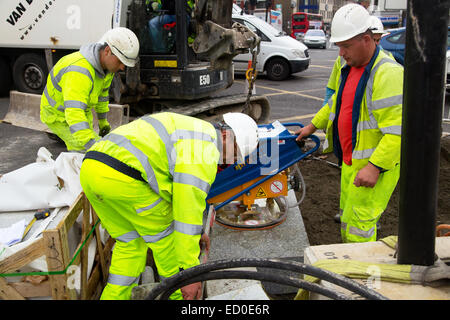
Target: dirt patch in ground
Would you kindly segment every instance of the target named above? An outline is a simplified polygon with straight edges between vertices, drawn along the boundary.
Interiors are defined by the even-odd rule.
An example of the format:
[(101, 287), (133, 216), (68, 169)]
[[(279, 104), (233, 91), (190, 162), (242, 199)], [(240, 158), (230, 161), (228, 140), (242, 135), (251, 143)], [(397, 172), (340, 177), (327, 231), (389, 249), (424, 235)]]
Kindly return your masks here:
[[(303, 218), (306, 231), (309, 239), (310, 245), (315, 245), (341, 243), (340, 224), (334, 222), (334, 215), (339, 212), (340, 169), (334, 167), (323, 161), (309, 159), (300, 161), (300, 169), (305, 181), (306, 187), (306, 195), (300, 206), (301, 213)], [(438, 201), (437, 224), (450, 224), (450, 137), (446, 136), (441, 141), (440, 171), (438, 193)], [(398, 235), (399, 186), (397, 185), (386, 210), (380, 218), (381, 230), (378, 235), (378, 239), (392, 235)], [(336, 158), (331, 154), (327, 154), (326, 157), (319, 154), (315, 154), (316, 157), (321, 157), (330, 162), (337, 163)]]

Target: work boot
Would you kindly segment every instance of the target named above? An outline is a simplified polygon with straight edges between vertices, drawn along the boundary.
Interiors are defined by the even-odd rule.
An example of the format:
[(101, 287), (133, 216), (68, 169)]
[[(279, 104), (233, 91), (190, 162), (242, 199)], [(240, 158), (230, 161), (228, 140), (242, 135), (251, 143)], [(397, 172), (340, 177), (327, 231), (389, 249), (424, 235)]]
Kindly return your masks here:
[(341, 223), (341, 213), (337, 213), (334, 217), (334, 221), (337, 223)]

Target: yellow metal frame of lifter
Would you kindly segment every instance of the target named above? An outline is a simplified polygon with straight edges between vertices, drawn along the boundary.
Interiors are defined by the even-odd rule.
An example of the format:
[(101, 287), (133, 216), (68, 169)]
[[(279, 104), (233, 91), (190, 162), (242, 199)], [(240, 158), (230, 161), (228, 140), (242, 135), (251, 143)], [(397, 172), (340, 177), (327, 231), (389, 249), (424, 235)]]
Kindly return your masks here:
[[(287, 175), (285, 171), (282, 171), (271, 178), (251, 189), (246, 193), (245, 193), (233, 201), (242, 201), (242, 204), (247, 205), (248, 210), (250, 210), (252, 205), (256, 199), (273, 198), (283, 195), (283, 196), (287, 196), (288, 190), (287, 179)], [(229, 199), (238, 193), (247, 188), (258, 181), (264, 178), (263, 176), (252, 180), (221, 194), (207, 200), (209, 204), (217, 203), (221, 203)]]

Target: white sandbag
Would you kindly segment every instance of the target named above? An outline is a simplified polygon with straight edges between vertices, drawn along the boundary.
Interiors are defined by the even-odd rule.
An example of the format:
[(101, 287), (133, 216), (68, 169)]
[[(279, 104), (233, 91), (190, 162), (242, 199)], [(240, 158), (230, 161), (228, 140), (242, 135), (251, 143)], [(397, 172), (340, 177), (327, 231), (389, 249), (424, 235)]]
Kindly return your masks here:
[(41, 147), (38, 152), (38, 156), (36, 162), (6, 174), (0, 177), (0, 211), (15, 211), (36, 210), (44, 208), (54, 208), (66, 206), (70, 206), (82, 190), (79, 180), (79, 173), (84, 155), (79, 153), (71, 152), (61, 153), (56, 160), (53, 160), (50, 152), (46, 149)]

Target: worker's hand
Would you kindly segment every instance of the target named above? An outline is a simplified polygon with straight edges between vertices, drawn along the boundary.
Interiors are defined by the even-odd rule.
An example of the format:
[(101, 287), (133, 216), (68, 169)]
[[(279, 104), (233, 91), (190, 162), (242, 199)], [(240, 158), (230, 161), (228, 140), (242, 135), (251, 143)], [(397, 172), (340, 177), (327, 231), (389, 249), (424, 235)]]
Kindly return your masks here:
[(181, 288), (182, 295), (184, 300), (193, 300), (197, 299), (201, 297), (201, 293), (202, 287), (201, 282), (197, 282), (185, 286)]
[(208, 235), (204, 234), (201, 236), (200, 243), (200, 248), (203, 249), (208, 253), (210, 249), (210, 239)]
[(366, 166), (359, 170), (353, 182), (356, 187), (364, 186), (365, 187), (373, 188), (376, 184), (380, 173), (379, 169), (369, 162)]
[(302, 128), (295, 132), (298, 136), (296, 139), (296, 141), (301, 141), (303, 138), (308, 136), (314, 133), (317, 129), (312, 123), (311, 123), (306, 126)]
[(99, 119), (98, 124), (99, 122), (99, 134), (102, 138), (103, 137), (110, 132), (111, 128), (110, 125), (106, 119)]

